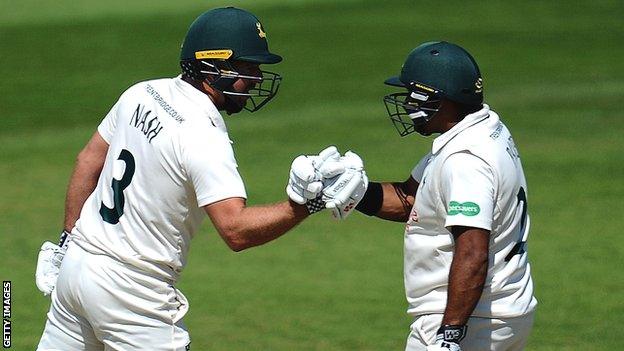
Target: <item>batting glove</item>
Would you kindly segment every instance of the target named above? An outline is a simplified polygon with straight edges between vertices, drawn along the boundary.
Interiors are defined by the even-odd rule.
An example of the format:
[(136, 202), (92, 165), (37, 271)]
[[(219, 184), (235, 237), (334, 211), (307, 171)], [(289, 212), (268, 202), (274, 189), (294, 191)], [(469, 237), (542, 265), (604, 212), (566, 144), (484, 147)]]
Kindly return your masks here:
[(465, 336), (467, 328), (465, 325), (444, 325), (438, 329), (435, 342), (433, 345), (427, 346), (427, 351), (461, 351), (459, 344), (460, 342)]
[(332, 210), (332, 215), (337, 219), (345, 219), (352, 211), (362, 199), (368, 187), (368, 179), (363, 167), (363, 161), (358, 155), (348, 150), (344, 156), (340, 158), (340, 161), (345, 168), (344, 172), (338, 176), (326, 180), (323, 184), (324, 185), (322, 198), (326, 203), (326, 207)]
[(44, 242), (38, 255), (37, 267), (36, 268), (35, 280), (37, 288), (46, 296), (50, 295), (55, 288), (62, 261), (71, 238), (70, 233), (64, 230), (61, 234), (58, 246), (48, 241)]
[(290, 199), (299, 204), (305, 204), (310, 200), (314, 200), (318, 198), (323, 186), (323, 179), (335, 176), (344, 171), (344, 166), (339, 162), (340, 154), (335, 146), (330, 146), (319, 153), (319, 155), (310, 156), (300, 155), (293, 160), (291, 167), (289, 179), (286, 191)]

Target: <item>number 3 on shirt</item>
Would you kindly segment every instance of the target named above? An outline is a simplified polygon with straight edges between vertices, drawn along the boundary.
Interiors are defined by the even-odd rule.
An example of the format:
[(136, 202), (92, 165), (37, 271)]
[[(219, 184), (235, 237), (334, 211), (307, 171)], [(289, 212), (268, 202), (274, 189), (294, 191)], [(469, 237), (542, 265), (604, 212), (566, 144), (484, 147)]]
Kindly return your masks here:
[(130, 183), (134, 174), (135, 168), (135, 161), (133, 155), (128, 150), (123, 149), (117, 159), (125, 162), (126, 167), (121, 179), (119, 180), (113, 178), (111, 186), (113, 190), (113, 208), (108, 208), (102, 201), (99, 212), (104, 221), (113, 225), (118, 223), (120, 218), (123, 214), (125, 199), (123, 191)]

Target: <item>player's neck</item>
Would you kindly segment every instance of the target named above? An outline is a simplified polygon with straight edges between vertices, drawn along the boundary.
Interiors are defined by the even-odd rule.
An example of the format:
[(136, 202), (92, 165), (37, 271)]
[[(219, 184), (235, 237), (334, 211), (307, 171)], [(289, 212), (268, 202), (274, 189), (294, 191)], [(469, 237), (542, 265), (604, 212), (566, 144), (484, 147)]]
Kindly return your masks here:
[(198, 81), (186, 76), (183, 76), (182, 79), (186, 82), (191, 85), (198, 90), (209, 97), (212, 102), (216, 105), (216, 99), (214, 91), (209, 85), (206, 81)]

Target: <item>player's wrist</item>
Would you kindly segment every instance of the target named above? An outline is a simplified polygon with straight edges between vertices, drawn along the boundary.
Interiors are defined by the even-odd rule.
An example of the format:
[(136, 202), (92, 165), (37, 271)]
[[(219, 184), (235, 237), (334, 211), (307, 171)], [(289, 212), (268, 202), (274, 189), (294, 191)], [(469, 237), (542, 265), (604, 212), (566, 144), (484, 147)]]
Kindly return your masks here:
[(60, 234), (58, 246), (64, 251), (67, 250), (68, 245), (71, 240), (71, 234), (69, 230), (63, 229)]
[(314, 199), (310, 200), (307, 201), (304, 206), (305, 206), (309, 214), (311, 215), (315, 213), (319, 212), (326, 208), (326, 202), (322, 200), (322, 196), (319, 196)]
[(453, 343), (459, 345), (466, 335), (467, 329), (467, 325), (443, 325), (436, 331), (436, 343), (444, 342), (449, 343)]
[(357, 210), (364, 214), (369, 216), (373, 216), (377, 214), (381, 208), (383, 203), (383, 191), (381, 183), (373, 182), (368, 182), (368, 186), (366, 191), (362, 199), (355, 208)]

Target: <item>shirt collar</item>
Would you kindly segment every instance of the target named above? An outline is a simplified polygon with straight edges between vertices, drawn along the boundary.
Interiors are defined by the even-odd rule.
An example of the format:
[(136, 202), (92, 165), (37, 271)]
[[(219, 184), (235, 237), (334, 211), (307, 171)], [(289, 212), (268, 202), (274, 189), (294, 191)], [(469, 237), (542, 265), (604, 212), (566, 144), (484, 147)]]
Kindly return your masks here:
[(492, 114), (488, 105), (483, 103), (483, 108), (480, 110), (466, 116), (458, 123), (449, 130), (434, 139), (432, 146), (432, 153), (436, 154), (451, 140), (460, 133), (470, 127), (489, 118)]
[(227, 133), (227, 129), (223, 118), (219, 111), (209, 97), (190, 84), (183, 80), (181, 74), (174, 79), (176, 87), (188, 98), (195, 103), (202, 109), (205, 116), (210, 119), (211, 123), (220, 130)]

